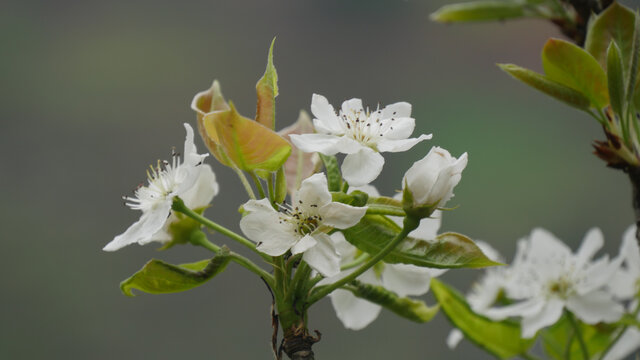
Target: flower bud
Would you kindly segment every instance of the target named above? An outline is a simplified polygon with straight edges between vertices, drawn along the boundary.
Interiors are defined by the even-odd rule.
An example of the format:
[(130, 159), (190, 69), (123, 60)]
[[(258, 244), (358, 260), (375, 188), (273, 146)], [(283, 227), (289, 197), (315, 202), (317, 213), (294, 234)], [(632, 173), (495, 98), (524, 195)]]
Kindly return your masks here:
[(467, 153), (465, 153), (458, 159), (452, 157), (448, 151), (439, 147), (433, 147), (427, 155), (422, 159), (414, 163), (413, 165), (406, 173), (403, 180), (403, 205), (408, 214), (412, 213), (414, 216), (423, 217), (428, 216), (439, 207), (443, 206), (453, 195), (453, 188), (457, 185), (461, 178), (461, 173), (467, 164)]

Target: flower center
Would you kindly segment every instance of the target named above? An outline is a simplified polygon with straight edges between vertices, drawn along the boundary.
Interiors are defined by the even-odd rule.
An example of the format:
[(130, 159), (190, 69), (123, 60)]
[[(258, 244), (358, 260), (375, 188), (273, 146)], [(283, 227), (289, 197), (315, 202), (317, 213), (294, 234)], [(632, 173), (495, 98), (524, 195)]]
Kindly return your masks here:
[(549, 295), (552, 295), (564, 299), (568, 298), (573, 292), (573, 282), (565, 277), (561, 277), (556, 280), (549, 283), (548, 287), (548, 291)]
[[(286, 215), (285, 217), (281, 217), (281, 221), (290, 222), (293, 226), (294, 232), (302, 237), (313, 232), (320, 226), (322, 219), (320, 215), (311, 213), (306, 209), (302, 207), (302, 202), (299, 200), (299, 206), (293, 207), (285, 203), (279, 205), (280, 211)], [(317, 204), (311, 204), (308, 208), (317, 208)]]
[(153, 208), (160, 203), (171, 197), (178, 186), (181, 182), (178, 169), (180, 162), (179, 154), (172, 150), (172, 162), (158, 160), (156, 167), (150, 165), (150, 170), (147, 170), (147, 178), (148, 186), (139, 185), (134, 193), (134, 197), (123, 197), (126, 205), (135, 210), (140, 210), (145, 211)]
[(396, 120), (394, 118), (382, 120), (382, 111), (379, 109), (372, 113), (361, 109), (359, 110), (352, 110), (345, 113), (345, 112), (340, 111), (340, 117), (346, 130), (346, 135), (359, 142), (374, 149), (378, 141), (384, 136), (386, 132), (393, 129), (391, 122)]

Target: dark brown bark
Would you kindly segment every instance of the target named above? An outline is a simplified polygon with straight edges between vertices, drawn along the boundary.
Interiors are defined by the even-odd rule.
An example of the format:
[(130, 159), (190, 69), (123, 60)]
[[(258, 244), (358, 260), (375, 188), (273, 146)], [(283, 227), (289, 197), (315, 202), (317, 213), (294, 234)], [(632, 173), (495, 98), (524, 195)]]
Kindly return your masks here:
[(630, 181), (632, 185), (632, 192), (633, 190), (632, 199), (632, 203), (635, 215), (635, 219), (637, 227), (636, 233), (636, 237), (640, 245), (640, 167), (628, 167), (626, 170), (629, 176)]
[(321, 335), (316, 329), (316, 337), (309, 335), (304, 325), (300, 327), (293, 327), (285, 331), (284, 337), (282, 345), (282, 349), (291, 360), (314, 360), (315, 358), (312, 349), (313, 344), (320, 341)]

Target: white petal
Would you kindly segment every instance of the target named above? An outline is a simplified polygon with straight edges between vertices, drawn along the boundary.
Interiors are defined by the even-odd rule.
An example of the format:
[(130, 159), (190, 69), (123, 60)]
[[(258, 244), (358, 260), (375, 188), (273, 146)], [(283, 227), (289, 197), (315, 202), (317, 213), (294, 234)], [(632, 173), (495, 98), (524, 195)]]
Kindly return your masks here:
[(142, 245), (150, 242), (153, 235), (162, 229), (170, 213), (171, 201), (167, 201), (157, 205), (154, 209), (143, 213), (139, 220), (133, 224), (123, 233), (117, 236), (102, 249), (105, 251), (115, 251), (125, 246), (135, 243)]
[(347, 264), (353, 261), (358, 251), (357, 248), (349, 243), (341, 232), (334, 232), (330, 236), (334, 246), (339, 254), (341, 259), (341, 265)]
[(585, 271), (584, 269), (586, 281), (580, 283), (576, 290), (581, 295), (583, 295), (594, 290), (601, 288), (609, 283), (615, 274), (615, 273), (619, 271), (623, 259), (619, 257), (615, 258), (613, 261), (609, 262), (608, 255), (606, 255), (596, 261), (591, 263)]
[(640, 250), (636, 236), (636, 225), (631, 225), (625, 232), (623, 236), (623, 241), (622, 248), (624, 249), (623, 253), (625, 254), (626, 264), (630, 272), (639, 276), (640, 278)]
[(308, 263), (310, 267), (317, 271), (326, 277), (331, 277), (337, 275), (340, 271), (340, 256), (333, 244), (330, 237), (323, 233), (313, 234), (313, 236), (317, 242), (317, 244), (303, 253), (303, 260)]
[(345, 229), (357, 224), (366, 213), (367, 207), (356, 207), (336, 202), (332, 202), (320, 208), (318, 212), (322, 219), (322, 223), (339, 229)]
[(186, 136), (184, 146), (184, 154), (183, 152), (184, 160), (184, 164), (190, 166), (195, 166), (200, 163), (201, 163), (204, 158), (208, 156), (208, 154), (198, 154), (194, 141), (194, 132), (192, 128), (188, 123), (183, 123), (186, 131)]
[(381, 310), (381, 306), (356, 297), (350, 291), (338, 289), (334, 291), (330, 294), (331, 301), (337, 316), (347, 329), (356, 330), (360, 330), (366, 327), (377, 318)]
[(510, 305), (498, 308), (491, 308), (480, 313), (493, 320), (500, 321), (512, 316), (528, 316), (539, 313), (544, 306), (545, 302), (538, 298), (530, 298), (530, 299)]
[(384, 138), (389, 139), (407, 139), (412, 134), (415, 127), (415, 119), (408, 117), (394, 117), (393, 120), (389, 119), (388, 118), (384, 120), (388, 126), (383, 129)]
[[(439, 210), (437, 210), (432, 213), (430, 217), (421, 219), (419, 226), (408, 235), (418, 239), (427, 240), (434, 240), (438, 233), (441, 223), (442, 212)], [(393, 217), (400, 220), (392, 219), (401, 226), (402, 217)]]
[(251, 240), (257, 243), (257, 249), (266, 254), (273, 256), (278, 256), (283, 254), (289, 250), (292, 246), (298, 242), (298, 238), (293, 231), (292, 225), (287, 222), (281, 221), (280, 214), (273, 209), (270, 204), (268, 199), (263, 199), (259, 200), (251, 200), (242, 206), (249, 213), (240, 220), (240, 227), (243, 233)]
[(344, 101), (341, 108), (343, 113), (346, 114), (352, 114), (363, 113), (364, 111), (361, 99), (360, 99), (355, 98)]
[(314, 125), (318, 132), (329, 134), (342, 134), (343, 130), (340, 119), (337, 116), (333, 107), (323, 95), (313, 94), (311, 106), (311, 110), (316, 119), (314, 119)]
[(294, 208), (299, 206), (309, 210), (309, 212), (315, 213), (321, 207), (331, 203), (331, 195), (328, 189), (326, 175), (323, 173), (317, 173), (305, 179), (302, 183), (299, 190), (294, 195), (293, 199), (294, 203), (292, 205)]
[(607, 285), (610, 290), (614, 295), (617, 299), (627, 300), (633, 298), (637, 293), (636, 282), (638, 279), (637, 277), (633, 276), (628, 272), (620, 270), (621, 271), (616, 272)]
[(339, 137), (339, 136), (320, 134), (291, 134), (289, 136), (294, 145), (304, 152), (318, 152), (327, 155), (333, 155), (337, 153), (344, 153), (348, 154), (357, 152), (363, 147), (361, 144), (351, 138), (344, 136)]
[(380, 152), (399, 152), (406, 151), (410, 149), (417, 144), (424, 140), (432, 139), (432, 134), (427, 135), (422, 133), (418, 138), (398, 139), (391, 139), (383, 138), (377, 142), (377, 147)]
[(603, 291), (595, 291), (583, 296), (571, 296), (567, 302), (567, 308), (573, 312), (576, 316), (586, 323), (590, 324), (594, 324), (601, 321), (610, 323), (619, 320), (624, 311), (623, 307), (618, 303), (613, 300), (611, 295)]
[(537, 331), (558, 321), (562, 314), (564, 306), (563, 301), (552, 297), (544, 306), (539, 313), (530, 315), (523, 318), (521, 325), (522, 327), (522, 338), (531, 338), (535, 335)]
[(197, 167), (198, 174), (195, 182), (191, 188), (186, 191), (180, 196), (186, 206), (192, 209), (203, 207), (209, 205), (214, 196), (218, 195), (219, 187), (215, 175), (211, 167), (207, 164), (202, 165)]
[(385, 264), (385, 265), (382, 275), (382, 280), (383, 286), (387, 289), (397, 293), (401, 298), (409, 295), (416, 296), (424, 294), (428, 291), (431, 279), (431, 275), (428, 269), (406, 264)]
[(313, 236), (307, 234), (301, 239), (292, 247), (291, 248), (291, 253), (295, 255), (296, 254), (302, 253), (308, 250), (316, 245), (317, 243)]
[(604, 237), (601, 230), (598, 228), (591, 228), (587, 233), (576, 255), (577, 263), (578, 267), (588, 263), (592, 258), (604, 244)]
[(410, 103), (405, 102), (400, 102), (391, 104), (382, 109), (382, 118), (387, 119), (395, 118), (410, 117), (412, 108)]
[(350, 185), (359, 186), (367, 184), (376, 179), (381, 172), (384, 164), (384, 158), (380, 154), (369, 148), (362, 148), (360, 151), (354, 154), (348, 154), (343, 161), (341, 168), (343, 177)]
[(616, 344), (611, 348), (603, 360), (620, 360), (624, 359), (635, 351), (640, 347), (640, 330), (630, 327), (620, 338)]
[(447, 345), (450, 349), (455, 349), (460, 342), (464, 337), (463, 332), (458, 329), (454, 329), (452, 330), (451, 330), (448, 336), (446, 341)]

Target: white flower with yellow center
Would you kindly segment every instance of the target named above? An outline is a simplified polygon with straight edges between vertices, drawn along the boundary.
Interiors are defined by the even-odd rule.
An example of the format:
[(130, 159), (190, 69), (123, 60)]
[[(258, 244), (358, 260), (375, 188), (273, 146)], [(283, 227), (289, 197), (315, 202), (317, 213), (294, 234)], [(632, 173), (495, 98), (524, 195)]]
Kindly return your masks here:
[(343, 102), (341, 111), (337, 114), (326, 98), (320, 95), (314, 94), (312, 98), (311, 110), (315, 117), (313, 121), (317, 134), (290, 135), (290, 137), (295, 146), (305, 152), (317, 152), (327, 155), (333, 155), (337, 153), (347, 153), (341, 168), (343, 177), (350, 185), (355, 186), (365, 185), (376, 179), (382, 170), (385, 161), (380, 152), (397, 152), (406, 151), (421, 141), (430, 139), (431, 135), (421, 135), (417, 138), (409, 138), (415, 128), (415, 119), (411, 118), (411, 104), (404, 102), (399, 102), (371, 112), (364, 109), (360, 99), (353, 99)]
[(522, 316), (522, 337), (527, 338), (533, 337), (537, 331), (558, 321), (565, 307), (585, 323), (592, 324), (617, 321), (623, 314), (623, 307), (613, 299), (613, 295), (605, 288), (620, 265), (621, 260), (609, 261), (608, 257), (604, 256), (595, 261), (590, 260), (604, 244), (603, 235), (599, 229), (593, 229), (588, 232), (578, 252), (574, 255), (567, 246), (544, 229), (534, 229), (531, 235), (526, 241), (526, 245), (518, 248), (524, 253), (517, 267), (513, 268), (513, 280), (506, 284), (505, 289), (508, 297), (519, 302), (500, 308), (480, 309), (480, 313), (494, 320), (501, 320), (511, 316)]
[(205, 207), (218, 192), (218, 187), (213, 170), (208, 166), (201, 163), (208, 154), (198, 154), (194, 142), (194, 132), (190, 125), (184, 124), (187, 133), (184, 146), (184, 160), (181, 161), (178, 154), (174, 153), (171, 162), (159, 162), (147, 172), (148, 178), (148, 185), (139, 187), (133, 197), (124, 197), (127, 206), (135, 210), (140, 210), (142, 214), (139, 220), (133, 224), (123, 233), (117, 236), (102, 249), (106, 251), (114, 251), (131, 244), (136, 243), (143, 245), (153, 241), (165, 242), (170, 240), (167, 230), (170, 223), (177, 218), (171, 214), (171, 208), (174, 196), (181, 196), (189, 208)]
[(355, 207), (333, 201), (327, 186), (327, 180), (324, 173), (318, 173), (311, 176), (303, 181), (299, 189), (293, 197), (293, 205), (281, 205), (281, 211), (276, 211), (268, 199), (251, 200), (244, 204), (243, 208), (247, 213), (240, 222), (240, 228), (247, 237), (257, 243), (257, 249), (265, 254), (273, 256), (280, 256), (291, 250), (292, 255), (304, 253), (302, 258), (314, 269), (325, 276), (332, 276), (338, 273), (340, 258), (327, 232), (334, 228), (343, 229), (356, 225), (366, 213), (367, 207)]

